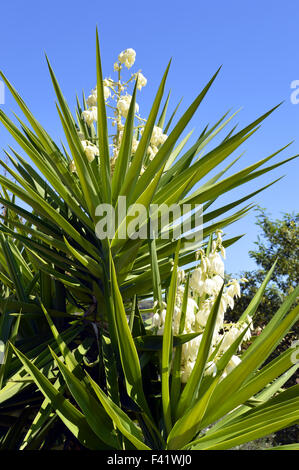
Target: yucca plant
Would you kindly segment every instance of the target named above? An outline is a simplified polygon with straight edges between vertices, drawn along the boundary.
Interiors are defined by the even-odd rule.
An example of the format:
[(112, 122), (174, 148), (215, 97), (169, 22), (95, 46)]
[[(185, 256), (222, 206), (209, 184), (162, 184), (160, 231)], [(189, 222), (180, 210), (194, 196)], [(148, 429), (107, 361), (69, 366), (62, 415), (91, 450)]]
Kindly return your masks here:
[[(45, 447), (45, 435), (58, 416), (84, 447), (95, 449), (136, 449), (228, 448), (297, 422), (298, 387), (281, 393), (281, 387), (297, 366), (291, 363), (292, 349), (266, 366), (260, 367), (298, 316), (298, 307), (288, 313), (298, 293), (292, 293), (265, 330), (242, 355), (240, 363), (229, 373), (229, 364), (244, 338), (248, 338), (249, 319), (254, 315), (270, 274), (238, 325), (247, 325), (226, 351), (221, 351), (221, 341), (214, 342), (224, 292), (218, 280), (216, 292), (190, 290), (197, 310), (206, 302), (210, 305), (207, 322), (196, 331), (188, 332), (185, 324), (189, 295), (189, 276), (183, 283), (184, 293), (180, 306), (176, 305), (178, 269), (196, 262), (200, 255), (202, 267), (205, 259), (237, 241), (239, 236), (219, 243), (211, 235), (232, 223), (247, 213), (252, 205), (247, 205), (230, 215), (226, 214), (256, 195), (270, 184), (214, 210), (209, 209), (221, 195), (291, 160), (296, 156), (264, 168), (259, 168), (287, 147), (228, 177), (221, 178), (240, 157), (235, 158), (226, 168), (211, 173), (258, 129), (261, 122), (274, 111), (275, 107), (237, 133), (234, 128), (211, 150), (205, 149), (234, 117), (226, 114), (211, 127), (206, 126), (193, 145), (186, 149), (191, 133), (178, 141), (217, 76), (217, 72), (173, 127), (177, 107), (166, 124), (169, 94), (159, 114), (169, 67), (165, 71), (147, 120), (141, 118), (136, 101), (137, 90), (146, 84), (146, 78), (139, 72), (123, 82), (123, 67), (132, 67), (136, 53), (131, 49), (122, 52), (114, 68), (118, 75), (117, 80), (103, 79), (99, 43), (97, 38), (97, 87), (81, 105), (77, 98), (76, 118), (72, 115), (49, 63), (50, 73), (58, 101), (57, 110), (67, 141), (59, 147), (39, 123), (2, 72), (2, 77), (24, 114), (30, 126), (18, 117), (21, 129), (0, 109), (0, 120), (30, 159), (31, 164), (14, 149), (5, 152), (15, 170), (2, 161), (2, 165), (12, 178), (0, 175), (0, 182), (3, 189), (0, 201), (9, 213), (0, 226), (2, 245), (1, 256), (3, 293), (1, 304), (2, 321), (15, 319), (14, 327), (2, 337), (12, 342), (5, 361), (0, 403), (15, 399), (33, 381), (45, 398), (37, 412), (21, 418), (16, 445), (23, 449)], [(189, 211), (183, 215), (191, 224), (193, 233), (202, 235), (200, 241), (192, 242), (184, 230), (176, 237), (181, 213), (164, 222), (162, 216), (155, 237), (151, 236), (151, 204), (183, 207), (189, 204)], [(200, 336), (201, 340), (187, 385), (182, 384), (182, 356), (185, 347)], [(99, 237), (98, 222), (103, 227), (102, 208), (108, 206), (118, 213), (111, 236)], [(142, 206), (145, 210), (138, 227), (149, 235), (144, 238), (136, 236), (137, 230), (132, 224), (135, 210), (119, 211), (123, 197), (129, 205)], [(44, 351), (44, 344), (29, 348), (31, 335), (43, 333), (46, 342), (51, 329), (54, 336), (50, 351)], [(196, 225), (198, 205), (203, 208), (203, 230)], [(28, 419), (33, 421), (25, 437), (22, 433)], [(132, 96), (127, 93), (130, 84), (135, 84)], [(5, 446), (13, 430), (3, 437)], [(21, 201), (32, 207), (32, 211), (25, 209)], [(180, 323), (174, 327), (175, 311)], [(154, 324), (145, 316), (152, 313)], [(213, 362), (212, 374), (207, 373)]]
[[(23, 380), (31, 378), (44, 396), (44, 401), (26, 435), (19, 443), (21, 449), (42, 446), (42, 439), (52, 419), (57, 415), (81, 443), (89, 449), (136, 449), (140, 450), (159, 449), (227, 449), (261, 437), (298, 422), (298, 384), (284, 391), (283, 385), (298, 368), (298, 347), (292, 347), (266, 365), (265, 361), (299, 317), (299, 305), (289, 311), (299, 293), (299, 287), (288, 297), (261, 334), (253, 340), (247, 349), (237, 356), (237, 351), (243, 341), (249, 339), (248, 333), (264, 291), (273, 271), (274, 265), (256, 295), (238, 322), (233, 326), (221, 321), (221, 304), (225, 296), (222, 285), (201, 330), (193, 333), (182, 334), (192, 315), (189, 303), (193, 306), (194, 298), (189, 297), (191, 288), (196, 294), (198, 285), (196, 271), (184, 283), (183, 299), (179, 311), (179, 331), (173, 335), (179, 291), (177, 266), (179, 250), (177, 248), (168, 295), (162, 335), (156, 335), (150, 323), (144, 322), (136, 304), (128, 321), (118, 285), (114, 266), (111, 258), (111, 314), (117, 343), (112, 343), (105, 327), (99, 328), (98, 340), (101, 347), (96, 363), (91, 368), (70, 350), (46, 310), (42, 307), (59, 349), (59, 354), (49, 347), (55, 364), (49, 377), (30, 358), (11, 344), (11, 348), (21, 363), (26, 374)], [(191, 352), (187, 345), (194, 343), (196, 356), (191, 373), (184, 380), (181, 369), (183, 356)], [(7, 393), (8, 383), (0, 393)], [(204, 313), (199, 302), (199, 314)], [(203, 258), (199, 270), (203, 270)], [(228, 286), (226, 295), (231, 296)], [(112, 360), (115, 352), (116, 363)]]

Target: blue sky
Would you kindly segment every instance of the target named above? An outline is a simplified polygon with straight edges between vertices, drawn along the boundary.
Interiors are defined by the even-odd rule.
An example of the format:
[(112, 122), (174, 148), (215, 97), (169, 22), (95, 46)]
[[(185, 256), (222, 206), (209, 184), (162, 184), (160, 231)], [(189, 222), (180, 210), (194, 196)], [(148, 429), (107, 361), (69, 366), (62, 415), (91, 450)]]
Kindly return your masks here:
[[(243, 147), (246, 152), (234, 170), (240, 169), (272, 153), (294, 139), (295, 143), (274, 161), (299, 153), (299, 106), (291, 103), (291, 82), (299, 79), (299, 60), (297, 2), (288, 0), (282, 2), (270, 0), (243, 2), (233, 0), (208, 2), (197, 0), (171, 0), (143, 2), (133, 0), (108, 2), (90, 0), (85, 4), (76, 0), (43, 2), (14, 0), (1, 5), (0, 51), (0, 67), (16, 87), (31, 109), (53, 137), (58, 140), (62, 135), (55, 108), (55, 99), (43, 53), (48, 55), (69, 103), (75, 105), (74, 96), (84, 88), (87, 93), (95, 84), (95, 26), (99, 27), (104, 74), (108, 77), (120, 50), (131, 47), (137, 51), (136, 70), (141, 68), (149, 83), (138, 96), (141, 114), (145, 116), (170, 56), (173, 60), (167, 87), (172, 89), (172, 107), (183, 97), (182, 110), (187, 107), (219, 66), (223, 64), (220, 75), (190, 125), (199, 133), (205, 124), (214, 122), (229, 109), (243, 108), (235, 120), (240, 128), (283, 100), (283, 105), (264, 123), (262, 127)], [(248, 193), (282, 175), (284, 179), (253, 200), (265, 208), (276, 218), (284, 211), (298, 211), (298, 180), (299, 160), (296, 160), (223, 198), (219, 201), (225, 203)], [(253, 248), (258, 231), (253, 212), (226, 230), (229, 235), (246, 233), (245, 237), (229, 250), (226, 266), (230, 272), (254, 268), (254, 262), (248, 257), (248, 250)], [(1, 148), (13, 143), (1, 126), (0, 131)], [(5, 111), (17, 110), (11, 97), (6, 94)]]

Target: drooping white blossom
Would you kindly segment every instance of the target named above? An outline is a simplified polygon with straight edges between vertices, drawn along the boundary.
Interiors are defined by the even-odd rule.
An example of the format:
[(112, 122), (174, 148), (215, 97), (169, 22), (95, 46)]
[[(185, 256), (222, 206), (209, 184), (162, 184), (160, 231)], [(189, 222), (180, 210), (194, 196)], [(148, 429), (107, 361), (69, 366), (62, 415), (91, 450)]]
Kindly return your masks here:
[[(97, 88), (95, 87), (91, 92), (91, 93), (88, 97), (86, 102), (89, 107), (97, 106)], [(104, 100), (107, 101), (111, 95), (111, 91), (108, 85), (109, 85), (109, 83), (108, 79), (103, 80)]]
[(215, 252), (210, 254), (209, 259), (210, 265), (210, 269), (212, 273), (221, 276), (223, 279), (224, 275), (224, 264), (219, 254), (220, 253)]
[(151, 137), (150, 142), (152, 146), (156, 146), (157, 147), (162, 144), (164, 143), (167, 138), (167, 134), (163, 134), (163, 130), (159, 127), (158, 126), (154, 126)]
[(239, 282), (235, 279), (234, 278), (231, 282), (230, 280), (230, 284), (227, 289), (227, 294), (232, 297), (240, 297), (241, 293), (240, 292), (240, 286)]
[(94, 160), (95, 156), (99, 156), (99, 151), (98, 147), (91, 142), (86, 140), (82, 140), (81, 143), (83, 147), (85, 155), (86, 155), (89, 162), (91, 162)]
[(129, 48), (120, 53), (118, 57), (118, 59), (120, 63), (125, 65), (128, 69), (132, 67), (135, 61), (136, 55), (135, 49)]
[[(178, 272), (178, 281), (176, 298), (172, 322), (173, 335), (182, 334), (197, 333), (196, 337), (182, 345), (181, 360), (181, 380), (183, 384), (187, 382), (195, 365), (203, 333), (216, 300), (224, 282), (224, 266), (221, 256), (223, 257), (221, 231), (217, 231), (217, 239), (212, 242), (210, 251), (207, 255), (203, 250), (199, 250), (198, 255), (199, 264), (193, 271), (189, 279), (189, 287), (183, 332), (181, 322), (183, 299), (186, 287), (184, 286), (185, 276)], [(210, 355), (214, 350), (213, 361), (207, 362), (204, 374), (213, 376), (217, 375), (217, 362), (236, 340), (240, 339), (240, 345), (251, 338), (252, 319), (248, 316), (245, 320), (234, 323), (225, 323), (224, 315), (228, 308), (233, 308), (235, 299), (240, 296), (240, 282), (245, 282), (245, 279), (237, 280), (232, 278), (224, 287), (216, 319), (210, 350)], [(165, 315), (155, 313), (152, 324), (157, 326), (157, 334), (164, 335)], [(231, 372), (242, 360), (234, 354), (222, 373), (221, 379)]]
[[(132, 97), (132, 96), (127, 94), (121, 98), (117, 103), (117, 108), (122, 116), (126, 118), (128, 113)], [(139, 111), (139, 106), (136, 102), (135, 104), (135, 113), (138, 113)]]
[(90, 127), (94, 121), (97, 121), (97, 107), (95, 106), (91, 106), (90, 108), (82, 112), (82, 116), (83, 118)]
[(140, 91), (142, 88), (142, 87), (146, 86), (147, 82), (147, 80), (141, 72), (139, 72), (135, 74), (135, 78), (138, 79), (137, 87)]

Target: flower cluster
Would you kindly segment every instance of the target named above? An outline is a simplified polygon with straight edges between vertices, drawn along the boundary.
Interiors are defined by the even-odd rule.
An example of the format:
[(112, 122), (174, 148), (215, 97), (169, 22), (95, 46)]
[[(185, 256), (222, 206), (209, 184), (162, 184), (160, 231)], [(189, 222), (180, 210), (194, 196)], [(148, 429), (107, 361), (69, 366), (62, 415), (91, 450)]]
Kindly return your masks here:
[[(147, 84), (147, 80), (140, 70), (138, 72), (132, 73), (130, 78), (126, 81), (122, 80), (122, 71), (125, 66), (128, 70), (134, 65), (136, 57), (135, 49), (129, 48), (118, 54), (118, 60), (114, 65), (114, 71), (117, 72), (117, 79), (107, 78), (103, 80), (104, 99), (107, 109), (114, 111), (110, 117), (108, 111), (107, 113), (114, 131), (110, 137), (110, 146), (112, 147), (111, 164), (111, 171), (113, 172), (119, 152), (124, 130), (124, 120), (127, 118), (132, 98), (128, 88), (131, 83), (137, 82), (137, 89), (140, 90)], [(160, 127), (155, 126), (147, 150), (147, 156), (141, 170), (141, 175), (148, 164), (154, 157), (158, 151), (160, 146), (165, 142), (167, 136)], [(82, 113), (82, 119), (92, 130), (91, 135), (94, 135), (93, 125), (97, 120), (97, 88), (94, 88), (91, 92), (86, 101), (87, 107)], [(137, 151), (138, 145), (143, 132), (146, 120), (139, 115), (139, 105), (135, 102), (134, 127), (134, 131), (131, 150), (132, 156)], [(99, 156), (99, 153), (95, 151), (96, 141), (92, 142), (83, 137), (80, 137), (86, 155), (89, 161), (93, 160), (95, 156)], [(75, 163), (71, 161), (70, 168), (72, 172), (76, 171)]]
[[(189, 288), (184, 327), (182, 332), (180, 328), (184, 291), (185, 291), (185, 276), (183, 271), (179, 272), (177, 291), (172, 326), (174, 335), (194, 333), (199, 333), (196, 337), (182, 346), (181, 365), (181, 381), (186, 384), (194, 367), (205, 327), (216, 299), (224, 283), (224, 266), (225, 250), (222, 244), (221, 231), (219, 230), (216, 238), (213, 242), (209, 254), (200, 249), (198, 253), (199, 264), (193, 271), (189, 280)], [(217, 361), (240, 335), (244, 333), (243, 342), (251, 338), (252, 319), (248, 316), (246, 320), (232, 324), (226, 323), (224, 317), (228, 307), (233, 308), (236, 297), (240, 297), (240, 282), (246, 282), (245, 278), (238, 280), (232, 278), (224, 287), (221, 299), (210, 351), (210, 355), (215, 351), (213, 361), (208, 362), (205, 373), (213, 375), (217, 374)], [(153, 326), (158, 335), (163, 335), (166, 311), (165, 305), (161, 313), (156, 312), (153, 318)], [(240, 357), (233, 355), (222, 375), (224, 377), (241, 362)]]
[(135, 50), (131, 48), (130, 48), (123, 51), (119, 54), (118, 59), (120, 63), (125, 65), (128, 69), (132, 67), (132, 66), (135, 62), (136, 54)]
[(160, 146), (166, 141), (167, 137), (167, 135), (163, 133), (163, 131), (160, 127), (156, 126), (154, 126), (152, 134), (150, 141), (150, 145), (148, 146), (147, 153), (150, 161), (151, 160), (152, 160), (158, 151)]
[[(86, 141), (80, 132), (79, 134), (79, 138), (80, 138), (83, 149), (88, 161), (91, 162), (95, 159), (96, 156), (99, 156), (99, 151), (98, 147), (91, 142), (87, 140)], [(76, 166), (74, 161), (72, 161), (70, 165), (70, 171), (72, 172), (76, 172)]]
[[(117, 103), (117, 108), (119, 112), (122, 117), (126, 118), (128, 113), (132, 97), (131, 95), (127, 94), (125, 95), (120, 97), (120, 98)], [(139, 111), (139, 106), (136, 102), (135, 104), (135, 113), (137, 114)]]

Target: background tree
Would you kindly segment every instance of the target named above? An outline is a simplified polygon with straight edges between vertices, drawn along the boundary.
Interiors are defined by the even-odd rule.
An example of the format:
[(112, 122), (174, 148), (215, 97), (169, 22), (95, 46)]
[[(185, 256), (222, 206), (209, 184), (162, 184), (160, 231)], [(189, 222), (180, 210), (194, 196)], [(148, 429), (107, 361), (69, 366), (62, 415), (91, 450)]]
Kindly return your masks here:
[(277, 263), (270, 282), (260, 305), (258, 314), (255, 323), (261, 326), (272, 317), (273, 313), (278, 309), (284, 298), (287, 295), (299, 284), (299, 213), (295, 214), (284, 213), (281, 219), (272, 220), (263, 208), (258, 207), (257, 224), (261, 230), (261, 234), (259, 235), (255, 244), (257, 248), (249, 252), (250, 257), (254, 259), (258, 265), (258, 269), (251, 271), (242, 272), (242, 276), (248, 280), (248, 283), (243, 284), (242, 295), (240, 299), (236, 303), (233, 314), (234, 318), (238, 318), (247, 306), (276, 259)]
[[(263, 208), (258, 207), (257, 224), (261, 230), (256, 242), (256, 249), (249, 252), (251, 258), (255, 260), (258, 266), (257, 270), (241, 272), (248, 282), (243, 284), (242, 295), (235, 303), (234, 310), (229, 313), (232, 319), (237, 320), (254, 296), (265, 276), (273, 264), (277, 260), (276, 266), (272, 276), (272, 280), (268, 285), (261, 302), (254, 323), (257, 335), (278, 309), (286, 296), (299, 284), (299, 214), (284, 213), (281, 219), (272, 220)], [(299, 430), (298, 425), (276, 432), (273, 438), (276, 444), (283, 444), (299, 441)], [(266, 361), (270, 361), (289, 347), (291, 343), (299, 338), (299, 327), (298, 322)], [(295, 374), (285, 385), (292, 386), (299, 382), (299, 377)]]

